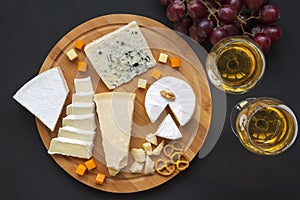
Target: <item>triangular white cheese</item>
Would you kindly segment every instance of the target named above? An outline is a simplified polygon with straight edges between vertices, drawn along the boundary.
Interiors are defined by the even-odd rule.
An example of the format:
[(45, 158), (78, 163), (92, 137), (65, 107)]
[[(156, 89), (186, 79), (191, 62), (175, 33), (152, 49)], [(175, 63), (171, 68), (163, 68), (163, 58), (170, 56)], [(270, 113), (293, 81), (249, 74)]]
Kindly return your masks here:
[(55, 67), (44, 72), (38, 75), (29, 81), (21, 88), (17, 92), (13, 97), (14, 99), (27, 109), (38, 118), (52, 131), (53, 131), (57, 122), (63, 107), (65, 101), (69, 91), (66, 81), (60, 68), (59, 67)]
[(172, 118), (170, 114), (168, 114), (159, 126), (155, 134), (160, 137), (172, 140), (174, 140), (178, 139), (182, 137), (182, 135), (176, 124)]

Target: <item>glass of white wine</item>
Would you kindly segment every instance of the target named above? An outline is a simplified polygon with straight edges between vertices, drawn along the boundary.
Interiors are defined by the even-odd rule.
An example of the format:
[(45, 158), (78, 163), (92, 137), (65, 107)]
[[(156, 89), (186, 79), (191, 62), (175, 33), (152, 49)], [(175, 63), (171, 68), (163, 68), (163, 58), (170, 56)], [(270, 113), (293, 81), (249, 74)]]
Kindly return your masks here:
[(298, 130), (298, 125), (296, 117), (290, 108), (279, 100), (268, 97), (263, 97), (259, 98), (248, 98), (238, 103), (231, 112), (230, 120), (231, 128), (245, 148), (254, 153), (260, 155), (276, 155), (281, 153), (288, 149), (294, 142), (297, 136)]
[(259, 81), (262, 77), (264, 73), (265, 69), (265, 59), (264, 54), (260, 48), (256, 44), (252, 39), (241, 36), (231, 36), (223, 39), (213, 46), (211, 50), (208, 55), (206, 63), (206, 68), (208, 75), (209, 79), (214, 86), (221, 90), (231, 94), (241, 94), (246, 92), (253, 88)]

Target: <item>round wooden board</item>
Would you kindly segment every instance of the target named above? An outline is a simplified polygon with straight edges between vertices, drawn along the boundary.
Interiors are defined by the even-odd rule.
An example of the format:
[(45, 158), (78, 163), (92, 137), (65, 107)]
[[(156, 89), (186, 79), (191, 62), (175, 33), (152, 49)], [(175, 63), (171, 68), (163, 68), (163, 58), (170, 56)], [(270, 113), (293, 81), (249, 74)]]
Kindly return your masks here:
[[(55, 129), (52, 133), (42, 122), (36, 118), (37, 127), (42, 140), (46, 148), (49, 149), (51, 139), (57, 136), (58, 130), (62, 125), (62, 118), (65, 117), (66, 105), (70, 104), (72, 100), (73, 84), (74, 78), (81, 76), (91, 75), (93, 81), (96, 82), (96, 93), (101, 92), (109, 92), (106, 88), (92, 68), (89, 63), (87, 73), (79, 73), (77, 69), (77, 64), (79, 60), (87, 60), (83, 51), (77, 51), (80, 58), (73, 62), (67, 59), (66, 53), (69, 49), (73, 48), (76, 41), (80, 39), (88, 43), (95, 39), (135, 20), (141, 28), (150, 28), (155, 27), (170, 30), (162, 24), (154, 20), (140, 16), (125, 14), (114, 14), (112, 15), (102, 16), (83, 23), (68, 33), (55, 45), (46, 58), (40, 70), (40, 73), (58, 65), (62, 70), (70, 90), (68, 97)], [(204, 142), (210, 125), (212, 108), (211, 97), (209, 87), (205, 73), (200, 62), (194, 66), (192, 61), (181, 58), (181, 65), (178, 69), (174, 69), (164, 66), (156, 66), (162, 71), (163, 76), (172, 75), (173, 71), (177, 75), (181, 75), (192, 87), (196, 95), (197, 101), (197, 107), (193, 119), (182, 129), (189, 129), (189, 125), (195, 129), (195, 134), (191, 136), (183, 136), (186, 146), (185, 152), (191, 161), (197, 154)], [(133, 174), (125, 171), (120, 173), (114, 177), (107, 177), (103, 185), (99, 185), (95, 183), (95, 179), (97, 172), (108, 174), (106, 167), (101, 160), (94, 157), (97, 165), (97, 168), (87, 172), (84, 176), (80, 176), (75, 173), (75, 169), (80, 162), (82, 164), (87, 160), (59, 155), (51, 155), (53, 158), (66, 172), (79, 181), (91, 187), (108, 192), (121, 193), (129, 193), (141, 191), (153, 188), (166, 182), (176, 176), (180, 172), (178, 171), (167, 177), (154, 173), (153, 175)], [(149, 124), (149, 120), (144, 109), (144, 99), (146, 91), (139, 89), (135, 90), (136, 96), (135, 107), (133, 119), (134, 123), (140, 126)], [(151, 48), (153, 55), (157, 61), (160, 51), (165, 52), (172, 56), (177, 56), (171, 51)], [(140, 138), (131, 139), (130, 147), (139, 147), (145, 141)], [(160, 37), (164, 38), (163, 34), (158, 34), (156, 43), (164, 43)], [(151, 79), (151, 72), (147, 72), (141, 76)], [(137, 79), (133, 79), (130, 84), (136, 85)], [(99, 142), (95, 141), (95, 145), (101, 145)], [(97, 129), (99, 135), (99, 126)], [(156, 81), (152, 78), (152, 82)], [(147, 41), (150, 39), (146, 37)], [(176, 41), (174, 45), (176, 48)], [(152, 83), (150, 81), (148, 86)]]

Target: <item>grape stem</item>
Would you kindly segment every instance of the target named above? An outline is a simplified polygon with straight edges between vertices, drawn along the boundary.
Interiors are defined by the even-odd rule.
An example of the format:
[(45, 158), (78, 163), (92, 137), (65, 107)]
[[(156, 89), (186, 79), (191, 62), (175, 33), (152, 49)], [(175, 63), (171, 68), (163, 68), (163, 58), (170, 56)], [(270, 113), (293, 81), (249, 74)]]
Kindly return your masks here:
[(212, 15), (215, 19), (217, 23), (217, 27), (220, 27), (220, 22), (218, 18), (214, 13), (212, 9), (206, 4), (207, 3), (202, 0), (199, 0), (199, 2), (201, 2), (208, 10), (210, 14), (209, 14), (208, 18), (209, 20)]

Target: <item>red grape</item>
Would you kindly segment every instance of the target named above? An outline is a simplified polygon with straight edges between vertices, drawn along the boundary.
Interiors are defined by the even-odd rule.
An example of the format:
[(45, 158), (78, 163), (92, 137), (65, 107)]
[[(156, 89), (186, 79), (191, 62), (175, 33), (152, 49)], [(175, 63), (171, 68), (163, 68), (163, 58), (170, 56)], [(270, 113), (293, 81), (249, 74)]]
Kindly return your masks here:
[(236, 8), (238, 11), (241, 10), (241, 9), (243, 5), (243, 0), (227, 0), (226, 3), (228, 5), (230, 5)]
[(187, 12), (190, 17), (195, 19), (197, 18), (201, 18), (205, 16), (207, 12), (207, 10), (205, 6), (197, 0), (193, 0), (187, 3)]
[(175, 22), (174, 25), (174, 30), (177, 31), (178, 31), (184, 34), (187, 34), (192, 23), (192, 21), (189, 17), (186, 17), (182, 18), (179, 22)]
[(269, 36), (272, 42), (278, 41), (282, 36), (282, 31), (278, 26), (272, 25), (274, 26), (269, 26), (264, 28), (263, 33), (264, 33)]
[(166, 11), (167, 17), (170, 21), (174, 22), (178, 22), (179, 21), (184, 17), (185, 13), (185, 4), (183, 2), (179, 1), (173, 1), (175, 2), (171, 2), (168, 6)]
[(197, 28), (197, 29), (199, 36), (204, 37), (210, 36), (209, 35), (213, 29), (214, 27), (214, 25), (212, 21), (206, 18), (204, 18), (198, 23)]
[(239, 34), (239, 30), (238, 26), (234, 23), (230, 23), (232, 24), (226, 24), (222, 26), (223, 30), (225, 30), (227, 34), (227, 36), (232, 36), (237, 35)]
[(192, 25), (189, 29), (189, 35), (191, 38), (199, 43), (203, 42), (205, 39), (205, 37), (203, 37), (199, 36), (197, 29), (197, 26), (196, 25)]
[(234, 7), (229, 5), (224, 5), (219, 8), (218, 17), (224, 22), (230, 23), (233, 22), (236, 18), (238, 14), (238, 10)]
[(222, 39), (226, 37), (227, 37), (227, 35), (226, 31), (219, 27), (215, 28), (214, 28), (210, 35), (210, 41), (212, 45), (214, 45)]
[(246, 6), (249, 10), (256, 10), (263, 4), (264, 0), (244, 0), (244, 2)]
[(254, 35), (258, 33), (262, 33), (264, 30), (265, 26), (261, 24), (258, 24), (256, 25), (252, 28), (251, 33), (254, 34)]
[(280, 17), (280, 11), (277, 6), (273, 5), (268, 5), (270, 4), (266, 5), (261, 9), (260, 13), (260, 17), (263, 22), (269, 24), (276, 22)]
[(271, 41), (270, 37), (264, 33), (259, 33), (255, 35), (254, 34), (253, 40), (259, 45), (263, 52), (267, 54), (268, 53), (270, 49)]

